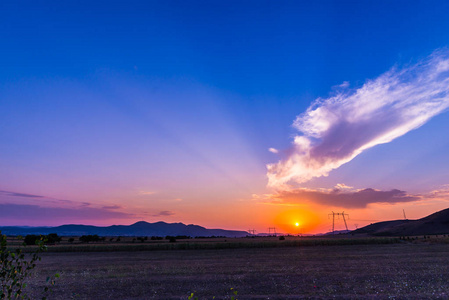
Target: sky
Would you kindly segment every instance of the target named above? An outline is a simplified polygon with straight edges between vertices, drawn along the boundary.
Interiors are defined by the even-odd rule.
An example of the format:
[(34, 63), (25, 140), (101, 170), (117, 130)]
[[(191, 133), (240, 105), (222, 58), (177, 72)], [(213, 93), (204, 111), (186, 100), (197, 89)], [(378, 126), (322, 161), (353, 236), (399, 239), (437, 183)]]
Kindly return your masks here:
[[(268, 232), (269, 227), (291, 234), (328, 232), (332, 227), (331, 212), (347, 213), (349, 230), (375, 222), (402, 218), (417, 219), (449, 206), (449, 3), (445, 1), (22, 1), (3, 2), (0, 6), (0, 226), (53, 226), (65, 224), (86, 224), (102, 226), (133, 223), (138, 221), (195, 224), (207, 227)], [(344, 223), (338, 218), (335, 229), (344, 229)]]

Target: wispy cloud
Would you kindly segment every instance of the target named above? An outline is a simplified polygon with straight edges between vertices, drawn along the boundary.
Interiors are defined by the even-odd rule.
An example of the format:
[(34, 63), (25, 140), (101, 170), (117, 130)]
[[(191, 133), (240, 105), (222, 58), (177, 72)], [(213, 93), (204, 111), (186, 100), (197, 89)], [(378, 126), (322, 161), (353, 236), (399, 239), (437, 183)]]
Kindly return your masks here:
[(17, 197), (34, 198), (44, 198), (44, 196), (34, 195), (32, 194), (20, 193), (5, 191), (0, 191), (0, 194), (8, 196)]
[(112, 210), (124, 208), (122, 206), (116, 205), (110, 205), (108, 206), (104, 206), (102, 207), (103, 209)]
[(174, 212), (170, 211), (161, 211), (157, 214), (153, 215), (154, 217), (165, 216), (171, 216), (175, 214)]
[(269, 150), (268, 148), (269, 152), (275, 153), (276, 154), (280, 152), (276, 149), (274, 148), (269, 148)]
[(322, 205), (327, 205), (345, 208), (363, 208), (372, 203), (391, 203), (410, 202), (423, 199), (419, 196), (415, 195), (410, 195), (403, 191), (395, 189), (388, 191), (382, 191), (369, 188), (351, 192), (344, 192), (340, 189), (336, 189), (328, 191), (324, 190), (313, 190), (300, 188), (298, 189), (287, 190), (272, 194), (264, 195), (263, 200), (264, 201), (269, 203), (287, 205), (292, 204), (301, 204), (309, 202)]
[(337, 189), (352, 189), (354, 188), (343, 183), (339, 183), (334, 187)]
[(70, 200), (62, 199), (58, 199), (51, 197), (41, 195), (37, 195), (17, 192), (6, 191), (0, 190), (0, 202), (6, 203), (13, 202), (17, 204), (32, 204), (39, 203), (39, 205), (54, 205), (58, 206), (59, 205), (77, 207), (85, 207), (93, 205), (88, 202), (79, 202)]
[[(432, 117), (442, 112), (449, 107), (449, 50), (438, 50), (426, 59), (414, 65), (401, 68), (395, 67), (373, 80), (369, 80), (360, 88), (353, 90), (339, 91), (335, 96), (325, 99), (318, 99), (302, 114), (297, 117), (292, 126), (302, 133), (295, 137), (289, 155), (279, 162), (267, 165), (268, 185), (280, 189), (287, 188), (290, 183), (303, 183), (315, 177), (327, 176), (329, 172), (350, 161), (365, 150), (377, 145), (389, 142), (424, 124)], [(343, 89), (349, 85), (345, 82), (339, 87)]]
[(112, 211), (105, 209), (88, 207), (72, 208), (49, 207), (45, 207), (37, 205), (28, 205), (18, 204), (4, 203), (0, 205), (0, 218), (2, 218), (2, 222), (13, 220), (16, 223), (32, 224), (37, 222), (42, 223), (46, 222), (51, 223), (64, 223), (88, 221), (114, 219), (128, 219), (136, 216), (135, 215), (117, 211)]
[(449, 187), (447, 184), (439, 189), (431, 191), (430, 193), (426, 195), (427, 198), (436, 199), (449, 200)]
[(153, 191), (152, 191), (141, 191), (140, 190), (139, 195), (153, 195), (157, 193)]

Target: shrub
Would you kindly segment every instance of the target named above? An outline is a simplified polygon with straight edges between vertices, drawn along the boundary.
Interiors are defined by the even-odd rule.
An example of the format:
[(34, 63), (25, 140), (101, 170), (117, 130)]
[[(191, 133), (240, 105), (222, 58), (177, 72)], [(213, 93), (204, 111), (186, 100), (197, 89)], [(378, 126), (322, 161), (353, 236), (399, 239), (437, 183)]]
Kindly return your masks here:
[(80, 237), (79, 240), (84, 243), (95, 242), (97, 242), (101, 240), (99, 236), (97, 235), (84, 235)]
[(280, 240), (285, 240), (285, 237), (284, 236), (280, 236), (279, 239)]
[(62, 238), (60, 237), (55, 233), (51, 233), (46, 236), (45, 235), (45, 240), (47, 244), (53, 244), (58, 243), (60, 242)]
[(24, 243), (27, 245), (35, 245), (37, 241), (43, 241), (45, 245), (46, 244), (52, 244), (58, 243), (61, 241), (61, 237), (60, 237), (55, 233), (50, 233), (52, 234), (44, 235), (33, 235), (33, 234), (25, 236)]
[(28, 245), (35, 245), (37, 240), (39, 239), (39, 236), (35, 235), (26, 235), (24, 241), (25, 244)]
[[(13, 250), (9, 250), (7, 247), (7, 236), (0, 233), (0, 288), (0, 299), (15, 299), (19, 298), (24, 299), (31, 299), (23, 293), (23, 290), (26, 286), (25, 281), (35, 267), (36, 266), (36, 262), (41, 260), (40, 253), (46, 250), (44, 243), (47, 240), (42, 236), (39, 237), (35, 236), (28, 237), (28, 242), (34, 239), (34, 243), (39, 247), (31, 254), (31, 257), (27, 260), (21, 248), (17, 248)], [(54, 280), (49, 277), (46, 280), (52, 285), (54, 284)], [(45, 287), (44, 292), (48, 292), (49, 291), (48, 287)], [(24, 240), (23, 246), (28, 245)], [(59, 277), (59, 274), (55, 274), (55, 278)], [(42, 299), (46, 299), (45, 295)]]

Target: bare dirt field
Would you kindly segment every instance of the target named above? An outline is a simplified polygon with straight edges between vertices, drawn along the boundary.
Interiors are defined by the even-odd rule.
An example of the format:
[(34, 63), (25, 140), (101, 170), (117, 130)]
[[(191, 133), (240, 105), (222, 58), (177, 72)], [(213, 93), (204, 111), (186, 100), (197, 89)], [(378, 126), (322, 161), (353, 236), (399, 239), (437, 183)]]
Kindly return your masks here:
[(238, 291), (237, 299), (326, 299), (330, 298), (345, 299), (357, 298), (380, 299), (445, 299), (449, 298), (449, 244), (402, 243), (382, 245), (357, 245), (261, 248), (146, 251), (92, 252), (73, 252), (45, 253), (28, 286), (29, 293), (36, 298), (43, 287), (47, 276), (59, 272), (61, 276), (57, 281), (48, 299), (186, 299), (192, 292), (200, 299), (230, 299), (232, 294), (231, 288)]

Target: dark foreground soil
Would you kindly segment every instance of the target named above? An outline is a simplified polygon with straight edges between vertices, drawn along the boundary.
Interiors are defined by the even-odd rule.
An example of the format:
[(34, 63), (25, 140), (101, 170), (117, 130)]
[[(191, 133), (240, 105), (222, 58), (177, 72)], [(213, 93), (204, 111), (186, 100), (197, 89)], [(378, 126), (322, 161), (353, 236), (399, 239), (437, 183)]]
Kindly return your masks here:
[(57, 272), (61, 275), (48, 298), (53, 299), (186, 299), (192, 293), (200, 299), (231, 299), (234, 290), (238, 292), (237, 299), (356, 299), (449, 299), (449, 245), (441, 244), (430, 245), (424, 244), (395, 244), (385, 245), (322, 246), (306, 247), (198, 250), (182, 250), (126, 252), (45, 253), (28, 285), (28, 291), (36, 300), (46, 283), (45, 278)]

